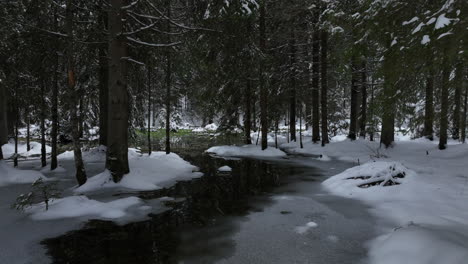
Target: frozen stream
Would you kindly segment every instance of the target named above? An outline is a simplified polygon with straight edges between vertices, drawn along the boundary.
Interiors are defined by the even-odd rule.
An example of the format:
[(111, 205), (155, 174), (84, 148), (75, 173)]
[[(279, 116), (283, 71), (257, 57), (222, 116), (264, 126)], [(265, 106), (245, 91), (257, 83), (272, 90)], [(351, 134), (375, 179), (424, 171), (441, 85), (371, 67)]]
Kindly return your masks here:
[[(366, 255), (365, 242), (373, 237), (374, 220), (369, 215), (365, 206), (358, 202), (329, 195), (320, 187), (320, 182), (327, 177), (338, 173), (352, 165), (334, 161), (326, 162), (318, 161), (312, 157), (290, 156), (286, 159), (262, 161), (250, 159), (224, 159), (192, 153), (183, 157), (200, 167), (205, 176), (188, 182), (181, 182), (171, 188), (150, 192), (131, 193), (119, 192), (118, 197), (133, 196), (137, 195), (153, 207), (149, 217), (135, 212), (133, 218), (114, 223), (109, 221), (82, 219), (69, 219), (49, 221), (33, 221), (25, 215), (10, 209), (9, 205), (19, 193), (28, 191), (29, 185), (14, 185), (0, 188), (1, 198), (0, 217), (0, 264), (23, 263), (223, 263), (361, 263)], [(61, 188), (69, 189), (75, 184), (72, 176), (73, 162), (61, 162), (68, 173), (54, 175), (60, 179)], [(102, 170), (103, 163), (88, 164), (86, 166), (91, 176)], [(115, 199), (116, 195), (101, 194), (90, 197), (100, 200)], [(219, 173), (216, 169), (226, 164), (234, 171)], [(176, 201), (162, 202), (156, 199), (164, 196), (175, 197)], [(21, 163), (22, 168), (38, 166), (36, 162)], [(70, 195), (70, 189), (63, 194)]]

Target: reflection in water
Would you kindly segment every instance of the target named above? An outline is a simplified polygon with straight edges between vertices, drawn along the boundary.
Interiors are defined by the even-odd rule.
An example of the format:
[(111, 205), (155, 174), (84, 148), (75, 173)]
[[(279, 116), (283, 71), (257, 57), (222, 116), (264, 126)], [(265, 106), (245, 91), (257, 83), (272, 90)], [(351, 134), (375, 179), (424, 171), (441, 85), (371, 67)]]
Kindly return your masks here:
[[(60, 237), (45, 240), (41, 243), (47, 246), (48, 252), (54, 263), (176, 263), (180, 259), (195, 254), (225, 255), (234, 249), (234, 245), (224, 238), (219, 241), (225, 245), (216, 247), (227, 249), (227, 251), (209, 252), (198, 252), (197, 245), (187, 247), (182, 245), (188, 241), (192, 243), (204, 239), (202, 231), (198, 236), (196, 231), (208, 226), (215, 226), (224, 216), (237, 215), (245, 215), (249, 210), (253, 210), (249, 204), (249, 197), (267, 192), (272, 188), (281, 185), (281, 180), (286, 176), (296, 173), (295, 169), (276, 166), (268, 163), (254, 160), (225, 160), (204, 155), (187, 153), (182, 155), (185, 159), (198, 166), (205, 175), (198, 179), (178, 183), (173, 187), (151, 192), (141, 192), (140, 197), (144, 199), (152, 199), (164, 196), (170, 196), (176, 198), (182, 198), (168, 204), (169, 209), (161, 213), (152, 215), (150, 220), (132, 223), (121, 226), (109, 221), (93, 220), (88, 222), (82, 230), (72, 231)], [(219, 238), (228, 236), (236, 231), (236, 226), (232, 224), (219, 225)], [(234, 169), (231, 173), (221, 173), (216, 170), (223, 165), (227, 165)]]

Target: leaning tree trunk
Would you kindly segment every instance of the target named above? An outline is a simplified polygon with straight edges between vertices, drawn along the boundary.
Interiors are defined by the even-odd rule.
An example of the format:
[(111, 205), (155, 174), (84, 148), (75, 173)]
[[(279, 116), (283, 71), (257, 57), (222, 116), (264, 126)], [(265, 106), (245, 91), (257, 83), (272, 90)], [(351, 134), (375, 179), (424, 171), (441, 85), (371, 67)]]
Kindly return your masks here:
[(45, 99), (45, 83), (41, 82), (41, 111), (40, 115), (41, 119), (40, 123), (41, 137), (41, 166), (44, 167), (47, 165), (46, 160), (46, 149), (45, 128), (45, 121), (46, 115), (45, 110), (46, 112)]
[(428, 139), (432, 141), (433, 139), (433, 130), (434, 110), (433, 103), (434, 99), (433, 95), (434, 87), (434, 76), (433, 69), (429, 69), (429, 74), (426, 79), (425, 100), (425, 106), (424, 127), (424, 136)]
[(75, 166), (76, 170), (76, 177), (77, 181), (80, 186), (86, 183), (87, 179), (82, 157), (80, 140), (79, 133), (79, 120), (77, 112), (78, 95), (76, 89), (74, 66), (74, 49), (73, 20), (73, 7), (72, 0), (67, 0), (66, 9), (66, 29), (68, 37), (67, 40), (67, 52), (68, 78), (69, 101), (70, 111), (71, 124), (72, 128), (73, 146)]
[(265, 18), (266, 0), (261, 1), (260, 14), (260, 49), (262, 56), (260, 60), (260, 77), (259, 75), (260, 83), (260, 110), (261, 136), (262, 137), (261, 146), (262, 150), (267, 149), (268, 145), (267, 141), (268, 129), (268, 101), (267, 103), (268, 95), (268, 90), (265, 82), (266, 70), (265, 62), (266, 50), (266, 33)]
[(320, 116), (319, 110), (320, 106), (319, 101), (320, 100), (319, 95), (320, 66), (319, 62), (320, 54), (320, 32), (318, 22), (319, 13), (319, 9), (315, 8), (313, 21), (313, 25), (312, 54), (312, 140), (315, 144), (320, 141)]
[(443, 70), (442, 77), (441, 96), (440, 101), (441, 99), (440, 121), (440, 126), (439, 145), (439, 149), (442, 150), (447, 148), (448, 118), (448, 107), (449, 101), (448, 100), (449, 94), (449, 86), (450, 68), (447, 64), (445, 67), (447, 67)]
[(111, 173), (114, 182), (119, 182), (125, 174), (129, 173), (128, 152), (128, 132), (129, 110), (129, 101), (127, 88), (126, 63), (124, 59), (127, 55), (126, 41), (123, 35), (125, 21), (123, 7), (123, 0), (110, 0), (110, 7), (108, 15), (109, 36), (108, 51), (109, 61), (108, 72), (108, 95), (109, 99), (108, 104), (108, 123), (106, 167)]
[(366, 137), (367, 111), (367, 79), (366, 62), (364, 59), (362, 63), (361, 80), (361, 109), (360, 130), (360, 135), (361, 139)]
[(356, 59), (354, 56), (352, 59), (352, 63), (351, 68), (352, 72), (351, 77), (352, 75), (351, 84), (351, 92), (350, 113), (350, 124), (348, 137), (352, 140), (356, 139), (357, 122), (358, 98), (358, 82), (356, 79), (356, 71), (357, 67), (356, 63)]
[[(166, 54), (166, 96), (165, 100), (166, 110), (166, 133), (165, 150), (167, 155), (171, 152), (170, 147), (170, 126), (171, 104), (171, 79), (172, 71), (171, 66), (172, 68), (171, 61), (171, 47), (167, 47)], [(171, 4), (170, 0), (168, 0), (166, 5), (167, 9), (167, 18), (168, 16), (167, 24), (167, 28), (168, 36), (167, 34), (168, 43), (170, 43), (170, 37), (169, 33), (171, 32), (171, 25), (170, 21), (171, 17)]]
[(252, 143), (251, 136), (251, 123), (252, 125), (251, 118), (251, 80), (247, 79), (246, 89), (244, 94), (245, 106), (244, 124), (245, 142), (246, 144), (250, 144)]
[(328, 96), (328, 66), (328, 33), (326, 30), (322, 30), (321, 33), (321, 95), (320, 93), (321, 99), (321, 126), (322, 142), (322, 146), (325, 146), (325, 144), (329, 143), (328, 132), (328, 102), (327, 104)]

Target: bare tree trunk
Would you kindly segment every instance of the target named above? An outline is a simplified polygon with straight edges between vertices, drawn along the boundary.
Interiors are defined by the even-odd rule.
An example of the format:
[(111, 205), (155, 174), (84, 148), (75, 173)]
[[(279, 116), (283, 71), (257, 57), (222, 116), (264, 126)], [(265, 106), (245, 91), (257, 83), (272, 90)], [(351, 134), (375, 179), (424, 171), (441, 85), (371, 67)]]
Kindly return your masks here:
[[(55, 54), (54, 77), (52, 89), (52, 93), (51, 104), (52, 104), (51, 111), (52, 122), (51, 135), (50, 134), (51, 140), (51, 165), (50, 169), (55, 170), (58, 165), (57, 157), (58, 153), (57, 147), (58, 127), (58, 74), (59, 58), (57, 53)], [(54, 18), (55, 24), (55, 28), (57, 28), (57, 17), (55, 13)]]
[(312, 140), (315, 144), (320, 141), (320, 115), (319, 111), (320, 107), (319, 101), (320, 99), (319, 95), (320, 67), (319, 61), (320, 57), (320, 37), (319, 20), (318, 22), (319, 14), (319, 8), (314, 8), (313, 20), (312, 23), (313, 28), (312, 51), (312, 112)]
[[(14, 163), (14, 167), (18, 167), (18, 134), (19, 120), (19, 116), (17, 115), (15, 123), (15, 146)], [(18, 106), (17, 109), (18, 111)]]
[(296, 75), (295, 77), (296, 71), (295, 72), (296, 62), (296, 48), (295, 35), (293, 30), (291, 30), (291, 40), (290, 47), (291, 51), (290, 60), (291, 78), (290, 91), (290, 108), (289, 112), (290, 116), (289, 121), (289, 128), (291, 142), (292, 141), (296, 142), (296, 100), (297, 102), (296, 95)]
[(27, 151), (30, 151), (31, 147), (30, 146), (30, 114), (27, 108), (26, 110), (26, 120), (27, 118), (26, 124), (27, 128), (26, 129), (26, 147)]
[[(171, 73), (172, 75), (171, 66), (171, 47), (168, 47), (166, 53), (166, 154), (169, 154), (171, 152), (170, 147), (170, 120), (171, 108), (170, 110), (171, 104), (170, 106), (171, 100)], [(169, 19), (171, 19), (171, 4), (170, 0), (167, 0), (166, 6), (167, 8), (167, 17), (169, 18), (167, 22), (167, 32), (170, 33), (171, 31), (171, 25)], [(170, 36), (168, 33), (167, 37), (168, 39), (168, 43), (170, 43)]]
[(148, 99), (148, 109), (147, 126), (147, 130), (148, 150), (148, 155), (150, 156), (152, 152), (151, 139), (151, 102), (152, 98), (151, 89), (151, 70), (150, 66), (147, 66), (147, 79)]
[(266, 29), (265, 20), (266, 0), (262, 0), (260, 8), (260, 50), (262, 55), (260, 69), (260, 77), (259, 75), (260, 83), (260, 109), (261, 115), (260, 119), (261, 125), (262, 139), (261, 146), (262, 150), (267, 149), (268, 145), (267, 141), (268, 131), (268, 108), (267, 110), (268, 104), (267, 100), (268, 98), (268, 89), (265, 83), (266, 68), (265, 64), (266, 48)]
[(374, 115), (374, 79), (372, 76), (371, 90), (370, 109), (370, 132), (369, 130), (370, 141), (374, 141), (375, 126)]
[(454, 107), (452, 117), (452, 127), (453, 125), (452, 134), (452, 138), (457, 141), (460, 137), (460, 121), (461, 99), (461, 94), (463, 79), (462, 73), (463, 71), (462, 66), (464, 65), (460, 62), (458, 62), (456, 67), (455, 80), (455, 87), (454, 102), (455, 100)]
[(464, 99), (464, 105), (462, 118), (461, 123), (461, 139), (464, 144), (466, 141), (466, 128), (467, 122), (468, 98), (468, 82), (466, 81), (464, 81), (465, 90)]
[(382, 122), (381, 143), (385, 145), (386, 148), (390, 147), (394, 141), (394, 134), (395, 112), (395, 104), (396, 106), (395, 99), (396, 101), (395, 94), (396, 89), (395, 84), (386, 79), (384, 84), (383, 93), (385, 100), (383, 108)]
[(362, 63), (361, 76), (361, 94), (362, 98), (361, 103), (361, 109), (360, 130), (360, 135), (361, 139), (366, 137), (367, 115), (367, 75), (366, 64), (366, 60), (364, 59)]
[(449, 100), (448, 102), (449, 92), (449, 87), (450, 67), (446, 64), (442, 74), (442, 80), (441, 99), (440, 124), (439, 147), (440, 150), (446, 149), (447, 145), (448, 121), (448, 108)]
[[(8, 133), (7, 114), (7, 110), (6, 91), (5, 84), (1, 83), (0, 84), (0, 152), (1, 152), (1, 146), (6, 143), (7, 143), (8, 139)], [(3, 153), (1, 153), (0, 154), (0, 159), (3, 159)]]
[(432, 62), (431, 61), (429, 67), (430, 67), (428, 75), (426, 79), (425, 102), (425, 106), (424, 129), (424, 136), (428, 139), (432, 141), (433, 139), (433, 131), (434, 109), (433, 104), (434, 96), (433, 98), (434, 84), (434, 71), (432, 68)]
[(108, 104), (108, 123), (106, 168), (110, 171), (114, 182), (119, 182), (125, 174), (129, 173), (128, 154), (128, 132), (129, 110), (129, 101), (127, 87), (127, 73), (125, 57), (127, 56), (127, 52), (126, 41), (123, 35), (125, 18), (123, 8), (124, 0), (111, 0), (108, 16), (109, 36), (108, 57), (109, 55), (108, 78), (109, 85), (108, 92), (109, 101)]
[(246, 144), (250, 144), (252, 143), (251, 136), (251, 123), (252, 125), (251, 118), (251, 80), (247, 79), (246, 91), (244, 92), (245, 106), (246, 108), (244, 118), (245, 142)]
[[(99, 127), (99, 145), (107, 146), (108, 125), (109, 97), (109, 86), (108, 79), (109, 81), (108, 57), (106, 53), (106, 45), (102, 45), (98, 48), (99, 64)], [(108, 17), (107, 13), (104, 9), (106, 8), (102, 5), (99, 10), (100, 14), (99, 16), (100, 20), (100, 24), (102, 24), (104, 29), (108, 29), (107, 23)]]
[(40, 113), (41, 119), (40, 123), (41, 135), (41, 166), (44, 167), (47, 165), (46, 160), (46, 148), (45, 129), (45, 120), (46, 116), (45, 109), (45, 83), (41, 81), (41, 115)]
[(73, 7), (72, 0), (67, 0), (66, 9), (66, 29), (68, 37), (67, 42), (67, 51), (68, 77), (68, 87), (70, 95), (69, 97), (70, 101), (70, 113), (72, 129), (73, 145), (75, 166), (76, 170), (76, 177), (77, 181), (80, 186), (86, 183), (87, 178), (82, 158), (81, 147), (79, 133), (79, 119), (77, 113), (77, 109), (78, 97), (76, 89), (74, 66), (74, 48), (73, 19)]
[(14, 131), (15, 143), (14, 166), (14, 167), (18, 167), (18, 142), (19, 118), (19, 111), (18, 100), (17, 96), (18, 96), (17, 92), (15, 90), (14, 96), (13, 94), (14, 98), (15, 118), (15, 126)]
[(277, 138), (278, 134), (279, 122), (279, 117), (276, 118), (275, 129), (275, 148), (279, 149), (278, 148), (278, 136)]
[(299, 121), (300, 125), (299, 130), (300, 143), (300, 147), (301, 149), (303, 148), (302, 133), (302, 114), (303, 108), (302, 103), (298, 104), (300, 105), (299, 112)]
[(356, 59), (354, 56), (352, 59), (351, 71), (352, 69), (351, 90), (351, 102), (350, 107), (351, 105), (350, 114), (350, 125), (348, 137), (352, 140), (356, 140), (357, 122), (357, 111), (358, 107), (357, 103), (358, 97), (358, 82), (356, 79), (356, 71), (357, 67), (356, 63)]
[(321, 33), (321, 122), (322, 146), (325, 146), (325, 144), (329, 143), (328, 132), (328, 84), (328, 33), (326, 30), (322, 30)]

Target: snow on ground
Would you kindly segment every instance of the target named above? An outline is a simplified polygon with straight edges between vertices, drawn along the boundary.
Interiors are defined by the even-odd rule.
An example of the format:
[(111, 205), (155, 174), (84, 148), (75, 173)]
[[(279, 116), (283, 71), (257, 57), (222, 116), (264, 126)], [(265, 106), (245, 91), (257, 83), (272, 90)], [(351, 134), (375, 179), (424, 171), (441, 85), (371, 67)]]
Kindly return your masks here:
[(219, 168), (218, 169), (219, 172), (231, 172), (232, 170), (232, 168), (226, 165), (227, 166), (223, 166)]
[(296, 233), (300, 234), (304, 234), (308, 232), (311, 228), (315, 228), (319, 226), (314, 222), (309, 222), (307, 223), (303, 226), (299, 226), (295, 228)]
[[(306, 154), (325, 155), (335, 159), (353, 161), (357, 166), (324, 181), (323, 186), (332, 193), (337, 195), (361, 200), (371, 207), (370, 211), (379, 221), (376, 231), (382, 235), (369, 242), (369, 261), (373, 264), (395, 264), (400, 263), (423, 264), (431, 263), (460, 264), (465, 263), (468, 258), (468, 209), (468, 145), (451, 142), (446, 150), (438, 150), (437, 142), (424, 139), (398, 141), (389, 149), (379, 148), (379, 143), (364, 140), (332, 142), (325, 147), (307, 142), (302, 150), (296, 143), (283, 144), (282, 147), (289, 152)], [(382, 186), (389, 181), (394, 181), (388, 186)], [(374, 186), (369, 182), (380, 183)]]
[[(37, 142), (30, 142), (30, 149), (31, 150), (27, 151), (27, 145), (25, 144), (19, 143), (18, 146), (18, 154), (21, 156), (28, 157), (34, 155), (40, 155), (41, 153), (41, 144)], [(14, 142), (10, 142), (8, 143), (3, 145), (2, 148), (3, 154), (5, 158), (8, 158), (12, 156), (15, 152), (15, 146)], [(47, 145), (46, 146), (46, 153), (50, 153), (51, 151), (51, 147)]]
[(202, 176), (202, 173), (197, 172), (198, 168), (192, 165), (174, 153), (166, 155), (166, 152), (152, 152), (151, 156), (139, 153), (134, 149), (129, 149), (129, 159), (130, 173), (124, 176), (122, 180), (118, 183), (113, 182), (109, 171), (105, 171), (95, 176), (89, 178), (85, 184), (75, 189), (75, 193), (81, 193), (93, 191), (105, 188), (122, 188), (138, 190), (150, 190), (159, 189), (169, 184), (180, 180), (184, 180)]
[(286, 156), (286, 153), (280, 150), (273, 147), (269, 147), (265, 150), (261, 150), (261, 146), (252, 144), (253, 145), (235, 146), (217, 146), (209, 148), (206, 152), (215, 154), (219, 156), (238, 157), (279, 157)]
[(102, 202), (90, 199), (85, 196), (68, 196), (68, 197), (52, 200), (49, 205), (49, 209), (45, 211), (45, 204), (43, 203), (36, 204), (26, 210), (27, 213), (29, 213), (31, 218), (35, 220), (47, 220), (65, 218), (69, 218), (85, 216), (90, 216), (94, 218), (111, 219), (115, 219), (120, 218), (126, 215), (126, 211), (129, 207), (142, 204), (142, 200), (136, 197), (129, 197), (115, 200), (108, 202)]
[(8, 164), (3, 161), (0, 161), (0, 186), (3, 186), (11, 184), (26, 183), (31, 183), (35, 182), (38, 178), (46, 178), (43, 174), (37, 171), (31, 170), (23, 170), (17, 169)]
[[(87, 149), (82, 149), (82, 153), (83, 161), (86, 162), (104, 162), (106, 157), (106, 147), (104, 146), (100, 146), (98, 147)], [(66, 151), (60, 154), (56, 157), (60, 160), (70, 160), (74, 159), (74, 155), (73, 151)]]

